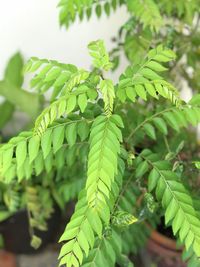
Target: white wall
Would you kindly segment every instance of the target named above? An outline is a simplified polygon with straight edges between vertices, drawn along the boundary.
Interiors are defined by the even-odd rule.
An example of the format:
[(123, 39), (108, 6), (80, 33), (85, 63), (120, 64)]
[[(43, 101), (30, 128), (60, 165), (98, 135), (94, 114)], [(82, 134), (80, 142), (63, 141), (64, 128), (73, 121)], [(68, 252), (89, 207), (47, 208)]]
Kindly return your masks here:
[[(11, 55), (19, 49), (25, 56), (27, 59), (32, 56), (44, 58), (54, 59), (68, 63), (76, 64), (77, 66), (82, 67), (89, 68), (90, 64), (90, 59), (87, 50), (87, 45), (91, 40), (95, 40), (100, 38), (104, 39), (108, 48), (112, 47), (111, 39), (117, 32), (121, 24), (127, 20), (127, 14), (125, 8), (118, 9), (116, 13), (107, 18), (104, 16), (99, 20), (94, 16), (89, 22), (85, 21), (81, 23), (77, 22), (67, 30), (64, 28), (60, 29), (58, 19), (58, 10), (56, 7), (59, 0), (0, 0), (0, 77), (1, 79), (6, 62)], [(126, 63), (125, 59), (123, 58), (122, 69)], [(118, 74), (114, 74), (115, 78)]]

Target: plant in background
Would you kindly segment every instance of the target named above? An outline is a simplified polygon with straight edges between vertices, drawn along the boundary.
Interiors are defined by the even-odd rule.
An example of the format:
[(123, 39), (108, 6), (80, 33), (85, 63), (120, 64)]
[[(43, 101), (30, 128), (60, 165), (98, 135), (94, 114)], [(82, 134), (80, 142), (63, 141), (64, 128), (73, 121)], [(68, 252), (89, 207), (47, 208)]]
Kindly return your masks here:
[[(14, 113), (17, 111), (22, 111), (28, 115), (32, 119), (36, 116), (40, 109), (42, 104), (41, 98), (39, 95), (27, 92), (22, 89), (21, 88), (24, 79), (23, 74), (24, 61), (22, 55), (18, 52), (11, 57), (6, 67), (3, 80), (0, 83), (0, 94), (3, 98), (1, 102), (0, 109), (2, 115), (0, 119), (1, 139), (2, 143), (6, 142), (11, 136), (7, 136), (7, 131), (5, 128), (13, 118)], [(9, 216), (10, 216), (10, 212), (15, 212), (19, 208), (24, 201), (20, 202), (19, 191), (21, 190), (19, 185), (14, 185), (8, 186), (1, 184), (1, 203), (0, 222)], [(10, 126), (12, 135), (16, 134), (14, 127)], [(10, 209), (8, 211), (5, 206)], [(29, 104), (32, 103), (32, 105)]]
[[(1, 117), (0, 124), (0, 128), (2, 129), (12, 117), (13, 113), (17, 110), (23, 111), (31, 118), (35, 118), (41, 108), (42, 104), (42, 97), (34, 93), (30, 93), (22, 89), (23, 81), (24, 81), (23, 72), (24, 61), (22, 55), (18, 52), (11, 57), (6, 67), (3, 80), (0, 81), (0, 95), (4, 98), (0, 106), (1, 113), (5, 115)], [(30, 102), (32, 104), (30, 107)]]
[[(2, 102), (0, 106), (1, 114), (3, 114), (0, 119), (1, 139), (2, 143), (6, 142), (10, 137), (16, 134), (16, 129), (18, 132), (20, 127), (15, 128), (12, 124), (14, 114), (19, 111), (24, 112), (29, 118), (28, 124), (29, 122), (32, 126), (32, 120), (39, 112), (43, 103), (43, 98), (39, 95), (34, 93), (30, 93), (22, 89), (21, 88), (24, 79), (23, 74), (24, 61), (21, 53), (17, 53), (11, 57), (6, 67), (4, 78), (0, 83), (0, 93), (3, 98)], [(34, 229), (35, 227), (41, 230), (46, 230), (47, 226), (44, 219), (48, 219), (52, 211), (54, 203), (53, 202), (53, 198), (50, 194), (51, 190), (48, 186), (47, 182), (39, 177), (39, 179), (34, 179), (34, 181), (29, 181), (29, 186), (25, 186), (25, 184), (13, 184), (15, 183), (6, 184), (0, 183), (0, 222), (4, 222), (4, 221), (18, 212), (28, 207), (30, 223), (30, 230), (34, 235)], [(34, 247), (38, 247), (41, 242), (35, 235), (32, 242)], [(20, 120), (18, 124), (24, 124)], [(29, 127), (26, 123), (25, 128)], [(45, 205), (45, 213), (44, 210), (44, 203)]]
[[(145, 223), (156, 227), (164, 215), (166, 225), (171, 226), (178, 243), (185, 246), (184, 258), (190, 266), (199, 266), (200, 248), (200, 227), (198, 177), (199, 159), (195, 128), (200, 121), (200, 96), (196, 94), (186, 104), (181, 98), (179, 92), (180, 81), (184, 78), (195, 93), (199, 89), (192, 86), (197, 84), (199, 79), (195, 74), (199, 61), (198, 25), (199, 21), (199, 1), (182, 1), (177, 5), (171, 1), (136, 0), (132, 1), (72, 1), (61, 0), (60, 23), (69, 26), (78, 16), (82, 19), (85, 13), (89, 19), (94, 7), (98, 17), (101, 15), (102, 7), (109, 16), (110, 11), (120, 5), (126, 5), (131, 16), (130, 20), (120, 29), (118, 46), (109, 55), (102, 40), (91, 42), (88, 47), (93, 63), (93, 70), (89, 71), (52, 60), (31, 58), (24, 70), (35, 74), (30, 85), (42, 94), (51, 88), (51, 102), (38, 117), (33, 130), (28, 132), (22, 132), (0, 148), (1, 175), (3, 183), (14, 184), (26, 183), (45, 173), (53, 174), (56, 178), (52, 179), (50, 184), (62, 194), (66, 193), (65, 200), (67, 201), (79, 194), (75, 210), (60, 240), (63, 244), (59, 255), (60, 265), (73, 266), (113, 266), (117, 263), (123, 266), (134, 266), (127, 256), (131, 253), (136, 253), (138, 249), (144, 246), (149, 234), (149, 229)], [(120, 77), (116, 84), (107, 77), (107, 72), (116, 66), (122, 47), (131, 63)], [(193, 75), (189, 75), (188, 66), (193, 67)], [(55, 189), (55, 198), (60, 199)], [(184, 50), (181, 44), (185, 45)]]

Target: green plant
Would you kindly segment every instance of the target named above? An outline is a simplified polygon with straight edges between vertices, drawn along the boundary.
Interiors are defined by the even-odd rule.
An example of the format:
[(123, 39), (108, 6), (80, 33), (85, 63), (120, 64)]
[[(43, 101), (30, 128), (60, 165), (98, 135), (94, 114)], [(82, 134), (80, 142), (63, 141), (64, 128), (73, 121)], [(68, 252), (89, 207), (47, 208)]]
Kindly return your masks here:
[[(53, 193), (60, 202), (58, 191), (61, 195), (66, 190), (66, 201), (77, 196), (80, 191), (74, 213), (59, 241), (63, 243), (60, 253), (60, 265), (73, 266), (115, 266), (115, 262), (123, 266), (134, 266), (128, 257), (129, 253), (134, 253), (146, 243), (149, 233), (144, 220), (154, 227), (159, 224), (160, 218), (164, 216), (166, 225), (171, 225), (174, 235), (180, 243), (184, 244), (189, 266), (199, 266), (200, 242), (199, 191), (197, 185), (199, 174), (194, 167), (199, 168), (198, 149), (194, 128), (200, 121), (200, 96), (196, 93), (188, 103), (180, 99), (178, 79), (186, 79), (195, 93), (199, 89), (192, 87), (190, 76), (185, 75), (191, 65), (195, 72), (199, 62), (198, 38), (199, 8), (198, 1), (181, 1), (176, 7), (174, 2), (146, 0), (124, 1), (88, 1), (61, 0), (59, 6), (61, 7), (60, 22), (68, 27), (78, 15), (81, 19), (85, 13), (89, 18), (93, 7), (99, 17), (103, 7), (108, 14), (119, 5), (126, 5), (132, 17), (120, 30), (118, 46), (109, 55), (102, 40), (91, 42), (88, 47), (93, 67), (91, 71), (79, 69), (72, 65), (45, 59), (31, 58), (25, 67), (26, 72), (35, 73), (30, 85), (42, 94), (52, 87), (51, 102), (36, 119), (34, 130), (27, 132), (22, 132), (0, 148), (1, 170), (2, 181), (6, 183), (20, 183), (31, 180), (31, 176), (38, 176), (47, 173), (55, 175), (56, 179), (52, 179), (53, 187), (60, 188)], [(130, 61), (129, 65), (116, 83), (106, 77), (109, 70), (116, 67), (119, 57), (119, 52), (122, 48)], [(64, 183), (59, 184), (60, 178), (67, 172)], [(183, 55), (188, 59), (180, 66)], [(199, 77), (192, 78), (197, 84)], [(189, 34), (184, 33), (189, 26)], [(185, 48), (180, 47), (184, 41)], [(196, 13), (197, 21), (193, 22)], [(141, 38), (135, 37), (139, 34)]]
[[(44, 182), (44, 180), (41, 186), (40, 178), (39, 180), (35, 179), (26, 183), (14, 185), (13, 183), (7, 184), (0, 183), (0, 222), (2, 222), (17, 212), (26, 208), (27, 207), (30, 223), (30, 230), (34, 238), (33, 237), (32, 245), (37, 248), (41, 242), (38, 238), (34, 236), (34, 228), (46, 230), (47, 226), (45, 220), (49, 218), (53, 208), (53, 196), (51, 196), (51, 190), (49, 184)], [(32, 125), (32, 120), (38, 115), (43, 103), (43, 98), (38, 94), (34, 93), (30, 93), (22, 89), (21, 88), (24, 78), (23, 73), (24, 61), (22, 56), (20, 53), (16, 53), (9, 60), (4, 73), (4, 79), (0, 83), (0, 93), (4, 99), (0, 106), (1, 114), (3, 114), (0, 119), (1, 138), (1, 142), (4, 143), (12, 136), (16, 134), (16, 128), (11, 126), (15, 112), (22, 111), (28, 116), (30, 125)], [(25, 128), (30, 127), (26, 123)], [(8, 132), (6, 127), (10, 128)], [(44, 210), (44, 202), (45, 204), (45, 213)]]
[[(42, 100), (40, 96), (34, 93), (30, 93), (26, 91), (21, 88), (24, 80), (23, 73), (24, 61), (22, 55), (18, 52), (11, 57), (6, 67), (3, 80), (0, 81), (0, 94), (4, 99), (3, 103), (1, 103), (0, 109), (5, 115), (1, 117), (0, 124), (1, 130), (5, 125), (11, 118), (15, 110), (20, 110), (28, 114), (32, 118), (36, 117), (40, 109), (42, 104)], [(30, 101), (33, 104), (30, 107)]]

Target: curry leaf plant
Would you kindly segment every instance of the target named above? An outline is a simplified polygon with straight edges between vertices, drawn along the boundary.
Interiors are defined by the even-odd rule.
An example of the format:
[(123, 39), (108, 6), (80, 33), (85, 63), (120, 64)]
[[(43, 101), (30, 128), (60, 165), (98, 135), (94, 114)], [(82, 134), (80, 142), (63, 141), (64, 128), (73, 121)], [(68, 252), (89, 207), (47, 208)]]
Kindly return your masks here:
[[(180, 171), (174, 169), (174, 155), (156, 153), (144, 146), (141, 152), (134, 148), (134, 140), (138, 133), (142, 136), (144, 142), (149, 139), (156, 143), (162, 135), (166, 141), (170, 132), (179, 132), (183, 128), (187, 128), (191, 123), (194, 127), (200, 120), (200, 106), (194, 101), (187, 103), (181, 100), (178, 90), (165, 78), (162, 71), (167, 71), (168, 62), (175, 61), (175, 52), (161, 45), (149, 50), (144, 58), (136, 65), (129, 65), (116, 84), (106, 77), (106, 72), (113, 66), (102, 40), (97, 40), (88, 45), (94, 68), (90, 71), (76, 68), (75, 66), (45, 59), (31, 58), (26, 66), (25, 71), (35, 74), (31, 84), (35, 89), (43, 92), (53, 87), (51, 104), (45, 108), (36, 120), (34, 130), (27, 132), (22, 132), (0, 148), (1, 168), (1, 178), (6, 183), (21, 182), (45, 172), (49, 173), (52, 169), (60, 170), (66, 166), (69, 171), (77, 166), (76, 160), (70, 158), (79, 159), (82, 148), (79, 146), (86, 144), (84, 151), (86, 160), (81, 164), (85, 172), (86, 179), (82, 186), (74, 212), (60, 240), (63, 244), (59, 255), (60, 263), (69, 266), (98, 266), (103, 263), (107, 266), (112, 266), (120, 260), (120, 255), (131, 252), (131, 248), (124, 251), (121, 230), (130, 232), (137, 228), (143, 230), (144, 226), (135, 202), (141, 191), (138, 181), (143, 182), (147, 192), (154, 195), (162, 207), (166, 224), (172, 225), (173, 231), (185, 245), (187, 250), (192, 249), (195, 256), (200, 257), (200, 222), (196, 208), (193, 202), (193, 196)], [(139, 121), (137, 127), (127, 127), (126, 113), (136, 106), (146, 106), (150, 103), (165, 103), (159, 111), (150, 112)], [(37, 236), (31, 241), (37, 243)], [(134, 120), (135, 118), (129, 115), (129, 119)]]
[[(134, 266), (128, 256), (143, 247), (150, 233), (149, 228), (157, 226), (163, 216), (166, 225), (172, 229), (174, 236), (184, 247), (183, 259), (187, 261), (189, 266), (200, 266), (200, 228), (198, 179), (199, 175), (199, 157), (195, 131), (200, 119), (200, 97), (198, 93), (199, 77), (197, 69), (199, 65), (199, 0), (184, 1), (130, 0), (61, 0), (58, 6), (60, 11), (60, 24), (68, 27), (78, 18), (90, 17), (94, 11), (99, 18), (104, 11), (108, 16), (120, 6), (126, 6), (131, 18), (122, 26), (116, 39), (116, 46), (109, 54), (102, 39), (94, 41), (87, 46), (91, 60), (92, 70), (80, 69), (73, 65), (47, 59), (32, 57), (25, 66), (25, 73), (32, 73), (31, 88), (41, 95), (48, 91), (50, 95), (50, 102), (37, 118), (33, 129), (19, 134), (0, 147), (0, 172), (2, 182), (9, 184), (23, 184), (34, 179), (44, 179), (53, 173), (56, 178), (51, 181), (55, 199), (60, 202), (58, 195), (63, 195), (66, 203), (72, 199), (77, 199), (75, 210), (60, 239), (61, 247), (59, 257), (60, 265), (69, 267), (90, 266), (96, 267), (109, 266)], [(46, 228), (45, 221), (38, 221), (41, 210), (38, 191), (30, 186), (26, 189), (31, 225), (40, 229)], [(108, 78), (108, 73), (118, 65), (121, 49), (124, 51), (130, 63), (116, 82)], [(180, 79), (185, 79), (192, 89), (193, 97), (186, 103), (180, 96)], [(33, 234), (32, 245), (38, 247), (41, 241)], [(65, 183), (59, 184), (61, 176), (65, 177)], [(188, 71), (188, 66), (193, 68), (192, 76)]]

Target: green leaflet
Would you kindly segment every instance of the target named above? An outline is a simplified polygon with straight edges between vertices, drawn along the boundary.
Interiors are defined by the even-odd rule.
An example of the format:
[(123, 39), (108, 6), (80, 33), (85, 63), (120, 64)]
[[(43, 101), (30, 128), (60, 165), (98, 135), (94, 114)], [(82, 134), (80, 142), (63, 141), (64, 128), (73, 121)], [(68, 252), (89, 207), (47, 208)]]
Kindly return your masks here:
[(53, 91), (51, 99), (54, 100), (61, 93), (63, 89), (70, 80), (72, 78), (74, 82), (74, 74), (79, 72), (75, 66), (71, 64), (68, 64), (60, 63), (54, 60), (38, 59), (40, 58), (32, 57), (27, 63), (24, 68), (25, 73), (26, 72), (36, 72), (36, 74), (32, 80), (31, 81), (31, 87), (35, 88), (35, 90), (36, 90), (43, 93), (53, 87)]
[(135, 85), (135, 90), (136, 94), (144, 100), (146, 101), (147, 100), (146, 93), (145, 89), (144, 89), (143, 85), (139, 84), (137, 85)]
[(95, 9), (96, 14), (98, 18), (100, 18), (102, 11), (101, 5), (97, 5)]
[(4, 78), (4, 79), (8, 81), (14, 85), (18, 87), (21, 87), (23, 82), (23, 66), (24, 62), (22, 55), (18, 52), (12, 56), (9, 61), (5, 71)]
[(39, 136), (33, 136), (30, 140), (28, 144), (28, 151), (30, 163), (36, 158), (39, 150), (40, 144), (40, 140)]
[(68, 97), (67, 105), (66, 112), (68, 114), (74, 110), (76, 106), (76, 96), (74, 95), (72, 95)]
[(141, 177), (148, 171), (149, 167), (148, 163), (146, 161), (142, 161), (137, 167), (135, 174), (136, 178), (140, 178)]
[(155, 129), (151, 124), (146, 123), (143, 127), (146, 134), (151, 138), (155, 140), (156, 140), (156, 136)]
[(73, 88), (80, 84), (84, 81), (89, 77), (89, 72), (81, 69), (82, 70), (79, 70), (73, 74), (65, 85), (63, 89), (63, 93), (72, 91)]
[(168, 69), (164, 67), (159, 63), (155, 61), (149, 61), (146, 66), (153, 70), (153, 71), (160, 72), (165, 71)]
[(136, 93), (134, 89), (135, 88), (129, 87), (127, 87), (126, 90), (126, 94), (129, 99), (134, 102), (136, 101)]
[[(129, 66), (126, 70), (124, 74), (120, 78), (117, 93), (117, 95), (123, 103), (127, 97), (134, 102), (137, 95), (143, 99), (143, 100), (147, 101), (147, 92), (151, 96), (157, 99), (159, 95), (169, 100), (173, 103), (179, 106), (181, 102), (178, 92), (175, 87), (163, 79), (157, 72), (161, 72), (167, 69), (159, 62), (168, 62), (175, 59), (175, 55), (173, 51), (166, 49), (159, 45), (155, 49), (151, 49), (148, 53), (145, 59), (141, 64), (135, 65), (133, 67)], [(164, 56), (165, 60), (162, 60)]]
[(199, 169), (200, 169), (200, 161), (194, 161), (196, 162), (192, 162), (194, 163), (196, 168)]
[(84, 112), (87, 106), (87, 98), (86, 94), (80, 94), (78, 98), (78, 104), (80, 108), (81, 112)]
[(78, 117), (73, 120), (64, 119), (56, 123), (46, 130), (41, 138), (32, 132), (23, 132), (17, 137), (11, 139), (8, 144), (3, 145), (0, 149), (0, 170), (4, 182), (10, 183), (17, 176), (20, 181), (25, 178), (30, 179), (33, 174), (39, 175), (43, 170), (49, 171), (54, 167), (61, 169), (66, 164), (72, 165), (79, 154), (87, 152), (84, 147), (84, 144), (76, 144), (77, 138), (86, 143), (90, 129), (90, 121)]
[(139, 220), (136, 217), (129, 213), (124, 211), (118, 211), (113, 215), (112, 220), (112, 224), (119, 227), (123, 227), (133, 224)]
[[(84, 93), (86, 97), (86, 93), (88, 88), (86, 87), (85, 86), (83, 90), (76, 91), (72, 93), (65, 96), (60, 97), (59, 99), (54, 102), (41, 113), (37, 119), (35, 123), (35, 128), (34, 130), (37, 135), (42, 136), (48, 127), (50, 125), (57, 119), (66, 114), (73, 112), (76, 107), (77, 103), (77, 98)], [(79, 104), (80, 106), (80, 101)]]
[(92, 41), (88, 46), (89, 52), (91, 56), (93, 59), (93, 63), (94, 67), (101, 69), (103, 69), (106, 71), (107, 71), (112, 68), (112, 64), (110, 61), (109, 56), (106, 50), (103, 40)]
[(158, 130), (162, 132), (162, 133), (166, 135), (168, 132), (167, 127), (165, 121), (161, 118), (154, 118), (153, 121), (154, 124)]
[(61, 147), (62, 147), (64, 139), (64, 134), (65, 130), (63, 126), (61, 124), (61, 126), (56, 128), (53, 132), (52, 143), (53, 141), (53, 148), (55, 154)]
[(111, 185), (114, 180), (114, 177), (117, 172), (117, 156), (120, 151), (120, 143), (122, 140), (121, 132), (117, 126), (112, 120), (112, 116), (110, 117), (100, 116), (96, 118), (93, 124), (90, 136), (90, 149), (88, 163), (88, 176), (86, 185), (87, 193), (87, 197), (89, 206), (98, 211), (102, 209), (102, 204), (106, 203), (106, 199), (109, 198), (109, 194), (111, 189)]
[(71, 124), (66, 128), (66, 138), (70, 146), (70, 147), (74, 145), (76, 141), (77, 136), (76, 125), (75, 123)]
[(100, 89), (103, 95), (104, 106), (105, 112), (106, 115), (109, 116), (112, 114), (114, 101), (115, 95), (113, 82), (110, 80), (102, 80), (100, 84)]
[(50, 129), (51, 130), (47, 130), (44, 134), (41, 139), (41, 146), (44, 158), (45, 159), (49, 154), (51, 150), (52, 134), (52, 130)]
[(19, 168), (23, 165), (26, 158), (27, 152), (27, 146), (26, 141), (23, 141), (19, 142), (19, 143), (16, 148), (16, 156), (18, 168)]
[(1, 156), (2, 170), (4, 174), (7, 170), (8, 170), (11, 165), (13, 156), (13, 146), (9, 144), (10, 145), (5, 145), (4, 149), (3, 150), (2, 152), (1, 150)]
[(37, 237), (38, 236), (33, 235), (31, 241), (31, 246), (35, 249), (37, 249), (41, 246), (42, 242), (41, 238)]
[(159, 30), (163, 23), (163, 20), (161, 16), (160, 11), (156, 3), (152, 0), (145, 0), (142, 5), (141, 2), (138, 0), (134, 1), (128, 0), (127, 2), (128, 10), (139, 19), (140, 22), (143, 23), (144, 28), (148, 26), (150, 27), (153, 32), (153, 30), (157, 31)]
[(90, 130), (89, 125), (86, 121), (80, 121), (82, 122), (78, 123), (77, 129), (77, 133), (79, 136), (81, 140), (82, 141), (83, 141), (88, 137), (89, 133)]

